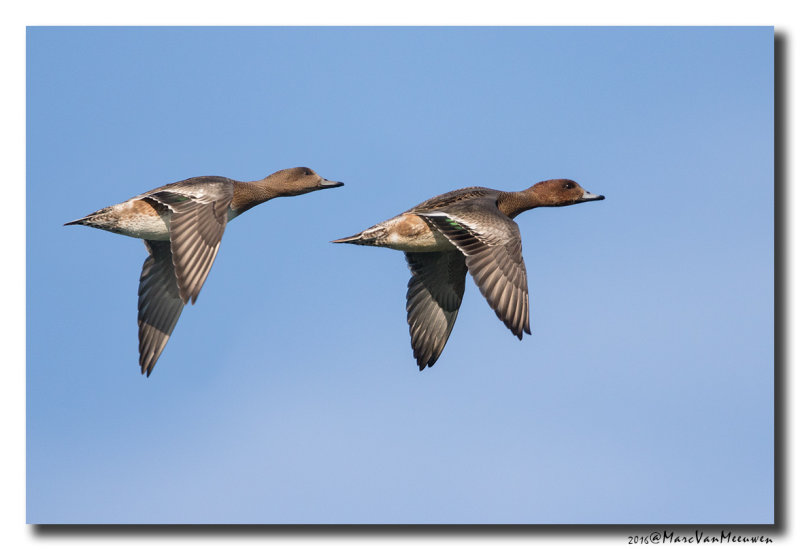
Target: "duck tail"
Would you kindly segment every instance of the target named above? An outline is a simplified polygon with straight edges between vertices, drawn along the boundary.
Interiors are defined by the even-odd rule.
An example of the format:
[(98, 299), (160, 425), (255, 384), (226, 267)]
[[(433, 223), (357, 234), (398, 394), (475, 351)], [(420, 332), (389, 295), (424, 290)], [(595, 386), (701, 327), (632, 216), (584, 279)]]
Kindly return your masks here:
[(78, 219), (65, 223), (64, 226), (75, 225), (86, 225), (88, 220), (88, 216), (83, 218)]
[(343, 243), (360, 244), (357, 242), (361, 240), (361, 233), (351, 236), (330, 241), (332, 243)]
[(385, 228), (378, 226), (374, 226), (359, 233), (351, 236), (338, 239), (331, 241), (333, 243), (346, 243), (360, 245), (374, 245), (385, 240), (387, 233)]
[(112, 207), (106, 207), (99, 210), (89, 214), (81, 218), (65, 223), (64, 226), (75, 225), (95, 226), (98, 221), (102, 220), (104, 214), (106, 214), (112, 211)]

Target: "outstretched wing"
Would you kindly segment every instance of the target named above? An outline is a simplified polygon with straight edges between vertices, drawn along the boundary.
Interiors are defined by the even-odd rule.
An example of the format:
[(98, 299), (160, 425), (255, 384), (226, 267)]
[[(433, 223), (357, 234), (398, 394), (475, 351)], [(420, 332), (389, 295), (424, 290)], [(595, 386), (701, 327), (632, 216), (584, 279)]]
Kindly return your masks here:
[(441, 354), (454, 325), (462, 300), (467, 270), (463, 254), (457, 250), (443, 252), (405, 253), (412, 276), (408, 282), (407, 301), (407, 316), (413, 352), (420, 370), (433, 365)]
[(150, 254), (143, 264), (138, 293), (139, 363), (143, 374), (150, 375), (175, 326), (184, 306), (184, 302), (181, 298), (174, 272), (173, 262), (169, 241), (144, 241)]
[(489, 304), (504, 324), (521, 340), (523, 331), (530, 334), (528, 289), (526, 271), (522, 255), (521, 240), (518, 224), (498, 210), (494, 197), (480, 198), (449, 206), (446, 211), (415, 212), (427, 219), (466, 256), (466, 266)]
[(227, 221), (227, 211), (233, 196), (233, 184), (228, 180), (210, 179), (198, 190), (197, 186), (184, 187), (179, 184), (170, 185), (167, 189), (149, 194), (146, 198), (158, 202), (171, 210), (170, 233), (171, 249), (180, 296), (185, 304), (190, 298), (194, 304), (205, 281), (216, 256)]

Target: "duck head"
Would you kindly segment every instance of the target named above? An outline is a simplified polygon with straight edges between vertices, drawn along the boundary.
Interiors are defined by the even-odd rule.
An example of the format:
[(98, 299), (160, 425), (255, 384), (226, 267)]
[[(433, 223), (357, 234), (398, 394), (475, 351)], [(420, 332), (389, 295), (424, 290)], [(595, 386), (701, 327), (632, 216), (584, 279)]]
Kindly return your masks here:
[(263, 180), (270, 188), (280, 196), (296, 196), (323, 189), (339, 187), (345, 185), (341, 182), (328, 180), (321, 177), (312, 169), (305, 167), (296, 167), (278, 171), (272, 174)]
[(573, 180), (563, 179), (554, 179), (540, 182), (523, 191), (517, 192), (501, 192), (498, 202), (499, 209), (505, 214), (512, 218), (525, 211), (539, 207), (550, 207), (565, 206), (589, 201), (604, 200), (605, 196), (592, 194), (585, 190)]
[(582, 188), (579, 184), (572, 180), (566, 179), (555, 179), (539, 182), (527, 190), (529, 194), (534, 196), (536, 200), (536, 206), (546, 206), (550, 207), (565, 206), (589, 201), (604, 200), (604, 196), (591, 193)]

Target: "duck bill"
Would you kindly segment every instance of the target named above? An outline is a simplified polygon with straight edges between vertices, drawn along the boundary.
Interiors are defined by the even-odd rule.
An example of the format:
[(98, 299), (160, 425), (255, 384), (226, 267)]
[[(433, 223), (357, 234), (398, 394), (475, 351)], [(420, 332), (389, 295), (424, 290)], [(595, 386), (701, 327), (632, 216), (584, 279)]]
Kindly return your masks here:
[(599, 195), (590, 193), (585, 190), (583, 196), (577, 200), (578, 203), (592, 201), (603, 200), (606, 198), (602, 195)]
[(342, 182), (323, 179), (319, 182), (320, 189), (321, 188), (331, 188), (340, 187), (344, 185), (344, 183)]

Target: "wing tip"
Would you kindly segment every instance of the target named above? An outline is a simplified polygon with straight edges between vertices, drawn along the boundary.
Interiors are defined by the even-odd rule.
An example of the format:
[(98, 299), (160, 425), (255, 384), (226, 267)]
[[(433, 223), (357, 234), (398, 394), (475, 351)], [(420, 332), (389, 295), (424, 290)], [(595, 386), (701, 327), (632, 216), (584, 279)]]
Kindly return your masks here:
[(532, 333), (530, 328), (527, 324), (521, 327), (513, 328), (509, 325), (508, 327), (517, 338), (521, 341), (523, 338), (524, 334), (532, 335)]
[(423, 371), (426, 367), (430, 368), (433, 367), (440, 357), (443, 350), (443, 346), (442, 349), (437, 352), (433, 351), (425, 352), (421, 350), (413, 349), (413, 354), (420, 371)]
[(143, 356), (140, 356), (140, 360), (141, 374), (149, 378), (152, 372), (155, 365), (155, 361), (152, 357), (148, 357), (146, 361)]

